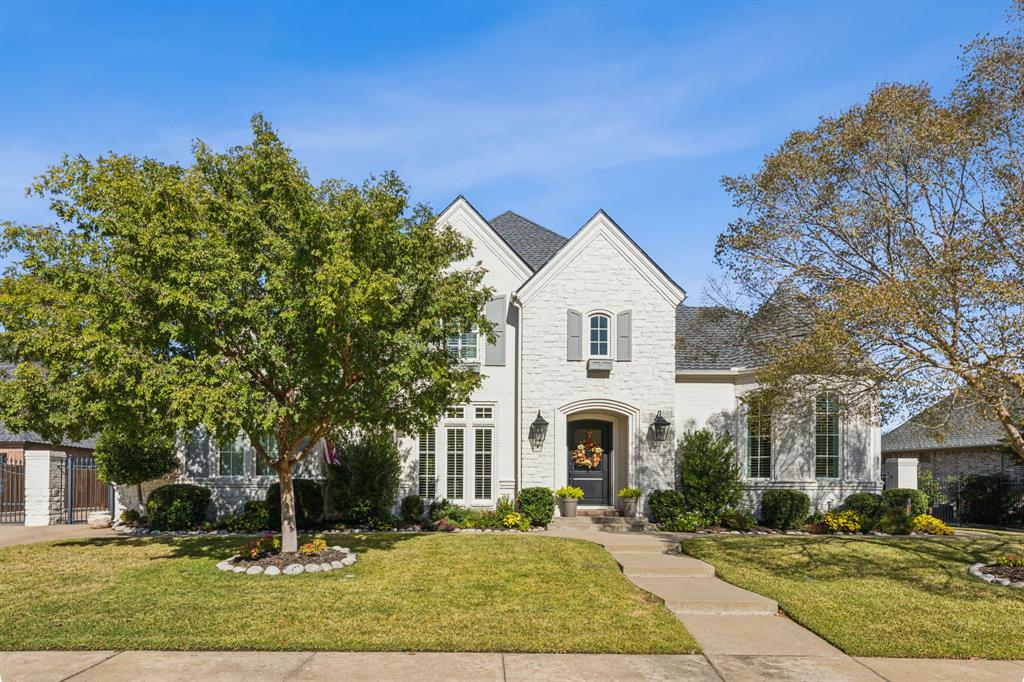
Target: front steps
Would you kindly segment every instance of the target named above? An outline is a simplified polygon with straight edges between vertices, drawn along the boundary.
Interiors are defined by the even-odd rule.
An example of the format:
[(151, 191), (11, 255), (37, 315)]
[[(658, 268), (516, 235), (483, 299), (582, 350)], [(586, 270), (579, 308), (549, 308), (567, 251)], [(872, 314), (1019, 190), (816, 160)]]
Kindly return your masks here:
[(649, 524), (642, 517), (630, 518), (622, 517), (619, 510), (597, 510), (585, 515), (579, 514), (575, 517), (555, 517), (548, 527), (554, 530), (601, 531), (612, 532), (636, 532), (655, 529), (653, 525)]

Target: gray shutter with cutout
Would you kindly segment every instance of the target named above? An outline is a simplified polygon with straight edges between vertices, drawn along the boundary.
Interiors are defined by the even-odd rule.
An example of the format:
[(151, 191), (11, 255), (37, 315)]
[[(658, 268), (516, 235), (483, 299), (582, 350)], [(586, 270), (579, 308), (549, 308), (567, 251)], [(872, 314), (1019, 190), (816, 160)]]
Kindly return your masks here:
[(617, 332), (616, 355), (616, 361), (631, 361), (631, 311), (624, 311), (617, 314), (616, 334)]
[(574, 310), (567, 310), (567, 361), (582, 361), (582, 314)]
[(505, 366), (505, 347), (506, 317), (505, 296), (498, 296), (487, 303), (485, 310), (486, 317), (493, 325), (492, 331), (495, 337), (495, 342), (487, 344), (485, 351), (485, 365), (492, 366)]

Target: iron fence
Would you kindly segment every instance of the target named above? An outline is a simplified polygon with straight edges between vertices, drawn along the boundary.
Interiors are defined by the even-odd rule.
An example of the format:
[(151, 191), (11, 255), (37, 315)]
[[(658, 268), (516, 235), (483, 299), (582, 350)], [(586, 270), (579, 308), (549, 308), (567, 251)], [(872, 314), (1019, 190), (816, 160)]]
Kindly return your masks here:
[(25, 520), (25, 463), (8, 463), (0, 459), (0, 524), (22, 524)]
[(943, 485), (942, 498), (932, 502), (933, 514), (944, 522), (964, 526), (991, 526), (1024, 527), (1024, 480), (1013, 480), (1006, 476), (997, 475), (972, 475), (949, 480)]
[(96, 464), (92, 457), (72, 456), (67, 459), (65, 498), (67, 514), (67, 523), (79, 523), (87, 521), (88, 513), (95, 511), (113, 511), (114, 501), (113, 487), (99, 480)]

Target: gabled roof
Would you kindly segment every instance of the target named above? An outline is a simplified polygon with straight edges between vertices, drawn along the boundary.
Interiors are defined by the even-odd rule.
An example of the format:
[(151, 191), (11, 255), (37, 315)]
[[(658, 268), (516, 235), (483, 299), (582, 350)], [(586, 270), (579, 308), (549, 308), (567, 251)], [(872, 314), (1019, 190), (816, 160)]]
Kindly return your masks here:
[(533, 271), (539, 270), (561, 247), (568, 239), (510, 210), (489, 220), (489, 224), (498, 234), (520, 257)]
[(984, 417), (975, 404), (964, 401), (956, 401), (951, 397), (946, 397), (912, 417), (901, 425), (882, 436), (882, 452), (886, 453), (952, 449), (993, 447), (1005, 444), (1006, 433), (998, 422)]
[(728, 370), (741, 367), (753, 368), (759, 365), (758, 355), (747, 343), (746, 339), (751, 327), (751, 318), (745, 314), (720, 307), (704, 307), (688, 306), (681, 303), (676, 307), (676, 335), (675, 364), (676, 370)]

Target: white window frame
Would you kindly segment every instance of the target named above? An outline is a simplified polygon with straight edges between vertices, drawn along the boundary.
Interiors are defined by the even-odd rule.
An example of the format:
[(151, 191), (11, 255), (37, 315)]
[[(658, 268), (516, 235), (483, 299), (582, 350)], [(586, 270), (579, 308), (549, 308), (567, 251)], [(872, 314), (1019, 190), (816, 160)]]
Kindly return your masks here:
[[(418, 435), (417, 450), (417, 493), (427, 501), (437, 498), (437, 488), (438, 484), (437, 465), (438, 460), (437, 451), (437, 430), (432, 428)], [(424, 449), (432, 454), (433, 460), (433, 469), (424, 476), (423, 465)], [(434, 481), (429, 482), (429, 476), (432, 472)], [(430, 495), (429, 487), (433, 487), (433, 496)], [(430, 442), (432, 438), (433, 446), (431, 453)]]
[(246, 462), (249, 446), (244, 434), (239, 432), (232, 443), (232, 461), (235, 457), (235, 450), (237, 450), (237, 454), (241, 459), (241, 473), (222, 473), (221, 463), (223, 451), (228, 444), (217, 441), (211, 443), (215, 446), (216, 460), (216, 474), (218, 478), (227, 479), (242, 479), (246, 478)]
[[(745, 472), (746, 478), (752, 480), (769, 480), (773, 478), (774, 455), (774, 429), (773, 416), (770, 411), (766, 411), (761, 405), (753, 403), (747, 406), (747, 435), (746, 442), (747, 452)], [(752, 466), (755, 455), (752, 447), (755, 440), (767, 439), (767, 475), (757, 476), (752, 475)], [(762, 420), (767, 419), (767, 433), (754, 433), (753, 428), (755, 420)], [(757, 456), (759, 460), (763, 460), (765, 456), (762, 451), (762, 447), (759, 446)]]
[[(434, 460), (435, 489), (433, 498), (421, 494), (427, 501), (444, 498), (463, 505), (486, 504), (494, 503), (498, 489), (497, 476), (499, 432), (497, 426), (498, 405), (493, 402), (476, 402), (451, 407), (432, 431), (435, 435)], [(488, 429), (491, 433), (490, 473), (489, 478), (490, 497), (477, 497), (476, 433), (477, 429)], [(460, 430), (463, 434), (461, 469), (462, 496), (456, 495), (449, 479), (449, 430)], [(422, 492), (420, 481), (421, 467), (417, 461), (417, 494)], [(423, 437), (419, 435), (416, 449), (418, 458)]]
[[(610, 359), (613, 351), (612, 344), (612, 331), (613, 327), (612, 323), (613, 315), (609, 312), (603, 310), (590, 312), (587, 316), (587, 357), (591, 358)], [(606, 323), (605, 331), (605, 353), (593, 352), (594, 340), (594, 333), (602, 330), (595, 329), (593, 325), (595, 319), (604, 319)], [(596, 343), (601, 344), (600, 338)]]
[[(448, 351), (458, 362), (472, 363), (480, 362), (480, 351), (479, 344), (480, 336), (478, 330), (474, 329), (472, 331), (460, 334), (454, 334), (449, 336), (446, 342), (446, 347)], [(468, 355), (471, 350), (472, 355)]]
[[(842, 437), (842, 424), (838, 400), (834, 393), (825, 392), (815, 396), (814, 407), (813, 431), (814, 435), (814, 477), (818, 480), (839, 480), (842, 476), (842, 452), (843, 448)], [(826, 469), (828, 460), (835, 459), (835, 475), (818, 475), (818, 441), (820, 436), (826, 438), (826, 448), (830, 436), (835, 438), (835, 453), (834, 458), (826, 455)], [(818, 423), (820, 414), (827, 418), (830, 414), (834, 420), (834, 431), (827, 432), (819, 436)], [(833, 410), (824, 412), (818, 410), (822, 400), (831, 401), (833, 405)]]

